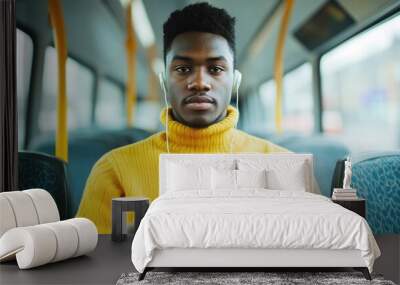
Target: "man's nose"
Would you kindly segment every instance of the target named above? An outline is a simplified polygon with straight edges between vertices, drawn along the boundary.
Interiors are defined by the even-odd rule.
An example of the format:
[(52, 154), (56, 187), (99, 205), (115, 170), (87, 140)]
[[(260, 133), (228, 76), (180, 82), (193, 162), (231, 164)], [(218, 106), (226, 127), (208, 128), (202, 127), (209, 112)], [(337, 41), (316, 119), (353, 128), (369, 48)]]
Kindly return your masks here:
[(211, 88), (210, 79), (206, 71), (202, 69), (200, 69), (193, 73), (193, 77), (189, 78), (188, 89), (191, 91), (202, 92), (206, 92), (210, 90)]

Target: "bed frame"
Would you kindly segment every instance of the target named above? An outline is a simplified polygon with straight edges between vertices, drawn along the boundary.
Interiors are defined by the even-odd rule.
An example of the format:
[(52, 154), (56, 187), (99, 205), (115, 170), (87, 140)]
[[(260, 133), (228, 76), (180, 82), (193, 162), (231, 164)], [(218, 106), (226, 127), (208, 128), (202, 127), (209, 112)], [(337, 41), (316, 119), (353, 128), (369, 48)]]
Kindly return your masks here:
[(255, 269), (262, 271), (273, 268), (284, 268), (290, 271), (290, 268), (309, 268), (311, 272), (312, 269), (348, 267), (362, 272), (367, 281), (372, 279), (359, 250), (340, 250), (318, 249), (239, 249), (235, 248), (219, 249), (214, 249), (172, 248), (170, 249), (156, 250), (152, 260), (145, 269), (139, 276), (139, 280), (143, 280), (147, 272), (157, 268), (175, 268), (196, 269), (201, 268), (210, 271), (218, 268), (233, 269), (233, 271), (252, 271)]
[[(306, 268), (311, 270), (318, 268), (352, 268), (362, 272), (367, 281), (372, 279), (359, 250), (301, 249), (281, 249), (217, 248), (200, 249), (196, 248), (170, 248), (168, 249), (157, 249), (154, 253), (153, 259), (139, 276), (139, 280), (143, 280), (147, 272), (155, 269), (168, 268), (173, 268), (196, 269), (201, 268), (210, 271), (221, 268), (230, 269), (229, 271), (254, 271), (254, 269), (261, 271), (273, 268), (284, 268), (290, 271), (290, 268)], [(269, 155), (259, 154), (200, 154), (162, 154), (160, 157), (160, 194), (165, 193), (162, 185), (166, 185), (166, 161), (187, 159), (192, 161), (197, 160), (208, 159), (215, 162), (219, 160), (232, 160), (240, 158), (253, 158), (263, 156), (268, 159), (283, 159), (288, 158), (289, 154), (273, 154)], [(311, 154), (290, 154), (290, 159), (306, 160), (310, 166), (310, 171), (308, 174), (309, 187), (312, 187), (313, 167)], [(312, 192), (312, 188), (307, 190)]]

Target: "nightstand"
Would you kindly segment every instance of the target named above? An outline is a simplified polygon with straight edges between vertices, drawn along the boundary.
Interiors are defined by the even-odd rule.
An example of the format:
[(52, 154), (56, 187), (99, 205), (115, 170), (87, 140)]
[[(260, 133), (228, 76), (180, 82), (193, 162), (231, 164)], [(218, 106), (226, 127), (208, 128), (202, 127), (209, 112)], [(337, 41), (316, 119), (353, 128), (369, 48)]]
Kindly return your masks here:
[(122, 241), (126, 239), (127, 235), (126, 212), (134, 212), (135, 214), (134, 232), (131, 234), (135, 235), (137, 229), (149, 206), (149, 199), (144, 197), (121, 197), (117, 198), (113, 198), (112, 201), (112, 237), (111, 235), (113, 241)]
[(345, 208), (350, 210), (358, 214), (364, 218), (366, 218), (366, 200), (361, 198), (359, 198), (352, 200), (348, 200), (332, 199), (332, 203), (333, 202), (340, 205)]

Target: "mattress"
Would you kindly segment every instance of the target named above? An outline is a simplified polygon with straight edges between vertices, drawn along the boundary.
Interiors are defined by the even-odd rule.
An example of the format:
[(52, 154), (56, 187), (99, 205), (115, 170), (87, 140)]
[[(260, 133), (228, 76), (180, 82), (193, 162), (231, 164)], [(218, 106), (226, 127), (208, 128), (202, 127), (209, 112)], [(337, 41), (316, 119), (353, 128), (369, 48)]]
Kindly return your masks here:
[(332, 202), (327, 198), (319, 195), (306, 192), (257, 189), (242, 189), (238, 191), (221, 191), (217, 193), (210, 193), (195, 191), (167, 192), (155, 200), (151, 205), (140, 225), (132, 243), (132, 261), (136, 269), (141, 273), (152, 259), (156, 250), (179, 248), (180, 249), (308, 249), (359, 250), (366, 265), (371, 272), (374, 261), (380, 254), (379, 249), (368, 225), (364, 218)]

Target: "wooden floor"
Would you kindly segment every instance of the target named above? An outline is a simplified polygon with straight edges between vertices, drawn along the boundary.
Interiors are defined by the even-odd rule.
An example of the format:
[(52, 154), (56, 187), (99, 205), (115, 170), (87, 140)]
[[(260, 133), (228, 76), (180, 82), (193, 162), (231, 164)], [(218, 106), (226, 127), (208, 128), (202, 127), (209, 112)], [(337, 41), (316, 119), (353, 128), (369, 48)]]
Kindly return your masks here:
[[(131, 240), (119, 243), (112, 242), (110, 236), (100, 236), (98, 246), (96, 250), (87, 255), (27, 270), (19, 270), (15, 261), (0, 264), (0, 284), (42, 284), (56, 284), (114, 284), (122, 273), (131, 272), (135, 271), (131, 261), (130, 251), (131, 247)], [(373, 272), (383, 274), (385, 279), (391, 280), (397, 284), (400, 284), (400, 235), (375, 236), (383, 255), (376, 261)], [(335, 267), (332, 271), (338, 270)]]
[(379, 273), (384, 275), (385, 279), (391, 280), (397, 284), (400, 284), (400, 235), (376, 235), (375, 238), (378, 244), (381, 251), (381, 257), (376, 260), (374, 267), (374, 272)]

